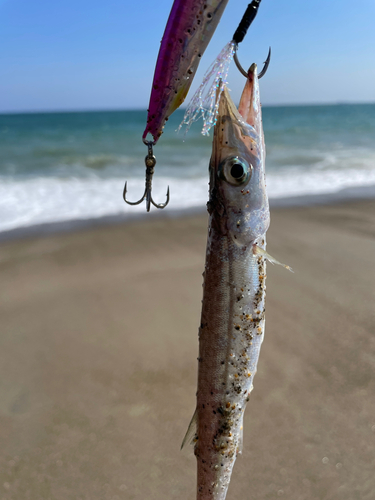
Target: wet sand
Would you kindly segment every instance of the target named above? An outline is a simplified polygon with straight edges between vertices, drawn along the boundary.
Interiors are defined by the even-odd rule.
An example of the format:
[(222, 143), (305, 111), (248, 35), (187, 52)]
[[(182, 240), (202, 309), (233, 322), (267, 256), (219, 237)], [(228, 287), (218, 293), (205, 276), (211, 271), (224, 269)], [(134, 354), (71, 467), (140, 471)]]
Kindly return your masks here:
[[(0, 245), (1, 319), (0, 352), (0, 498), (6, 500), (110, 500), (195, 499), (195, 458), (191, 450), (180, 452), (180, 444), (194, 409), (197, 365), (197, 333), (200, 315), (207, 217), (194, 215), (175, 219), (142, 220), (72, 232), (5, 242)], [(227, 499), (350, 500), (373, 500), (375, 496), (375, 265), (375, 200), (343, 203), (329, 206), (273, 209), (271, 227), (267, 236), (269, 253), (294, 268), (295, 275), (280, 267), (268, 265), (266, 332), (253, 391), (244, 419), (244, 454), (237, 460)]]

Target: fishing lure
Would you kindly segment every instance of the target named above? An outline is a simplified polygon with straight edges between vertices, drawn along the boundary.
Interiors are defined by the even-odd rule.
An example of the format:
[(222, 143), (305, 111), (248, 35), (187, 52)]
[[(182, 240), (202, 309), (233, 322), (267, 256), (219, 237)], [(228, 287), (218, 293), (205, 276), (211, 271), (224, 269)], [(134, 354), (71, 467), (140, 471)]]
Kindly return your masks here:
[[(126, 199), (127, 182), (124, 187), (123, 196), (125, 202), (131, 205), (136, 205), (145, 200), (148, 212), (152, 203), (156, 208), (164, 208), (169, 203), (169, 187), (167, 193), (167, 201), (162, 204), (156, 204), (151, 196), (152, 180), (156, 159), (153, 153), (153, 147), (159, 139), (163, 131), (164, 126), (169, 117), (184, 101), (192, 82), (202, 56), (219, 22), (228, 0), (175, 0), (172, 7), (162, 40), (154, 75), (147, 118), (147, 124), (142, 137), (143, 141), (148, 148), (148, 153), (145, 159), (146, 169), (146, 182), (144, 194), (138, 202), (130, 202)], [(148, 133), (152, 136), (152, 140), (147, 140)]]
[(190, 87), (202, 56), (219, 22), (228, 0), (175, 0), (167, 24), (158, 56), (151, 93), (146, 127), (142, 137), (145, 140), (149, 132), (152, 136), (155, 145), (162, 133), (165, 123), (170, 115), (183, 103)]

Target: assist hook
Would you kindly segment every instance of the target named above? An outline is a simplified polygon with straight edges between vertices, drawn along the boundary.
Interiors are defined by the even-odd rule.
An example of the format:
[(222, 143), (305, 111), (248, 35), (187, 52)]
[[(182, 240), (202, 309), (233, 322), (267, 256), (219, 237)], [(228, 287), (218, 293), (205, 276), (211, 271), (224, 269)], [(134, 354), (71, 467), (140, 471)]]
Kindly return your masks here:
[[(264, 60), (264, 65), (262, 69), (258, 74), (258, 79), (262, 78), (265, 75), (269, 65), (271, 57), (271, 47), (269, 47), (269, 49), (267, 57), (265, 61)], [(241, 65), (238, 59), (237, 52), (238, 47), (236, 44), (233, 59), (237, 67), (241, 73), (243, 75), (247, 78), (248, 78), (248, 74)]]
[[(243, 68), (239, 62), (237, 55), (238, 44), (242, 42), (250, 26), (254, 20), (257, 14), (261, 0), (253, 0), (248, 6), (233, 36), (232, 40), (235, 45), (233, 58), (237, 67), (242, 74), (248, 79), (248, 74)], [(262, 78), (265, 74), (269, 65), (271, 56), (271, 48), (269, 48), (268, 55), (263, 68), (258, 75), (258, 79)]]
[(145, 159), (146, 170), (145, 179), (145, 190), (143, 195), (140, 200), (135, 202), (131, 202), (126, 199), (127, 187), (127, 182), (125, 182), (123, 193), (123, 198), (126, 203), (130, 205), (137, 205), (146, 199), (146, 204), (147, 212), (149, 212), (151, 204), (157, 208), (162, 209), (166, 207), (169, 203), (170, 195), (169, 187), (168, 185), (166, 197), (166, 202), (161, 204), (156, 204), (152, 198), (151, 191), (152, 193), (152, 179), (154, 172), (154, 168), (156, 163), (156, 159), (153, 153), (153, 148), (154, 142), (143, 139), (144, 144), (146, 144), (148, 148), (148, 153)]

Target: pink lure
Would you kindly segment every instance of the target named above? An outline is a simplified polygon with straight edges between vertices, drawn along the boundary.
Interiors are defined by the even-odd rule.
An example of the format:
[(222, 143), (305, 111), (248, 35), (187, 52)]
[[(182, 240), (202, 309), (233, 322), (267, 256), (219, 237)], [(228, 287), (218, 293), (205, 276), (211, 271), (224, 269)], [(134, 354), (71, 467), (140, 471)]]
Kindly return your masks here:
[(142, 139), (146, 139), (148, 132), (152, 135), (155, 144), (161, 135), (165, 124), (169, 117), (184, 101), (194, 77), (201, 58), (219, 22), (228, 0), (175, 0), (166, 26), (157, 61), (151, 93), (146, 127)]

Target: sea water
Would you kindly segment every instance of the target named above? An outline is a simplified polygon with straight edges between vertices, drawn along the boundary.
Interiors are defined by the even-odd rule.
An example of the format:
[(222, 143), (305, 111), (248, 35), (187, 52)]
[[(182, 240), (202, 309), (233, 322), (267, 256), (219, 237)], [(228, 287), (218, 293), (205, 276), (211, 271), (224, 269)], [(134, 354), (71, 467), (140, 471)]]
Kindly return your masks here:
[[(0, 231), (38, 224), (132, 213), (145, 210), (145, 205), (129, 206), (122, 199), (123, 182), (128, 181), (128, 199), (137, 201), (143, 194), (145, 169), (144, 160), (147, 150), (141, 139), (146, 120), (146, 111), (112, 111), (108, 112), (85, 112), (0, 115)], [(266, 166), (268, 194), (271, 199), (323, 193), (334, 193), (342, 189), (375, 184), (375, 104), (348, 105), (263, 107), (263, 121), (267, 153)], [(157, 160), (153, 184), (153, 198), (158, 203), (164, 203), (168, 184), (171, 192), (169, 210), (205, 207), (208, 195), (208, 165), (210, 157), (212, 138), (200, 135), (201, 123), (194, 124), (187, 136), (175, 132), (184, 114), (179, 109), (168, 121), (164, 133), (153, 150)]]

